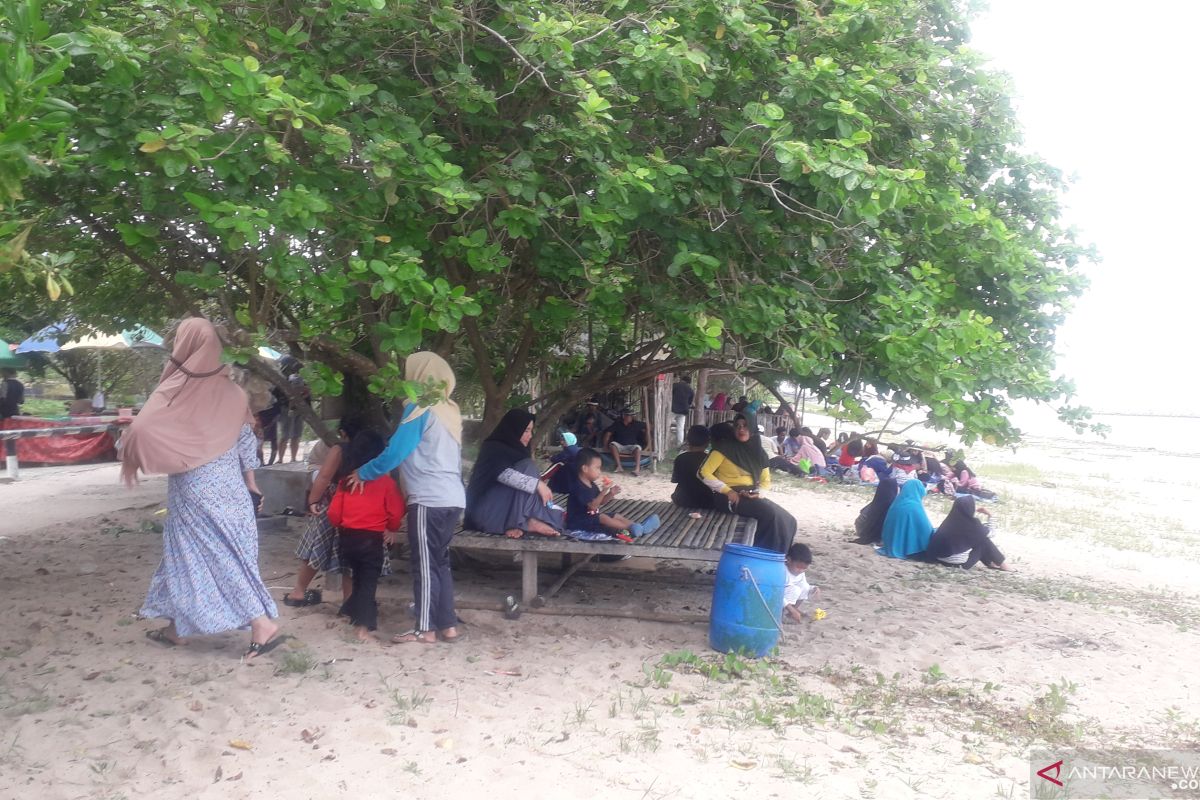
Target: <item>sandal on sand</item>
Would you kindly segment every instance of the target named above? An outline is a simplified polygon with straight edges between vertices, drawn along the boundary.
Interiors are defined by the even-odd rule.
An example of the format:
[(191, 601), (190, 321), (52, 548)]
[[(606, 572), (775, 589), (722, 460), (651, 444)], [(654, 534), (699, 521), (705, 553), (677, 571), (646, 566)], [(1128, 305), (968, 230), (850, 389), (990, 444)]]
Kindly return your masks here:
[(266, 654), (277, 648), (280, 644), (289, 639), (294, 638), (289, 635), (277, 635), (265, 643), (259, 643), (251, 641), (246, 651), (243, 655), (243, 659), (250, 660)]
[(455, 644), (466, 638), (466, 634), (460, 631), (460, 632), (453, 636), (446, 636), (439, 631), (436, 635), (438, 640), (444, 643)]
[(436, 638), (432, 641), (422, 638), (423, 633), (415, 630), (411, 630), (401, 634), (397, 634), (392, 637), (392, 642), (396, 644), (415, 643), (428, 645), (436, 643)]
[(170, 638), (163, 628), (145, 631), (145, 637), (151, 641), (166, 647), (176, 647), (178, 643)]
[(309, 589), (305, 592), (303, 598), (299, 600), (293, 598), (288, 594), (284, 596), (283, 601), (286, 606), (293, 607), (305, 607), (320, 604), (322, 601), (322, 595), (320, 590)]

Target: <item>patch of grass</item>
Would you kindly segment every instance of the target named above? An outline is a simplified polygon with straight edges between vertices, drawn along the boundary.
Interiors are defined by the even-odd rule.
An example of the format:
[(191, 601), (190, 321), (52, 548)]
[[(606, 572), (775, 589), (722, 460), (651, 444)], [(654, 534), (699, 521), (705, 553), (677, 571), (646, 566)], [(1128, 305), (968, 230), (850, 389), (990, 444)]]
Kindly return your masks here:
[(656, 752), (659, 748), (661, 744), (659, 737), (660, 733), (656, 723), (643, 723), (635, 736), (635, 742), (637, 749), (646, 752)]
[(44, 712), (55, 706), (55, 699), (43, 689), (38, 689), (17, 693), (0, 682), (0, 711), (6, 716), (15, 718)]
[(776, 762), (776, 767), (780, 773), (780, 777), (790, 780), (805, 784), (811, 783), (814, 777), (812, 768), (808, 765), (807, 761), (802, 765), (797, 762), (795, 758), (780, 756)]
[(998, 697), (995, 684), (951, 679), (937, 664), (921, 675), (920, 682), (907, 681), (898, 673), (888, 676), (878, 672), (868, 676), (860, 669), (842, 671), (824, 667), (817, 674), (839, 691), (830, 698), (801, 686), (802, 675), (783, 662), (764, 660), (764, 667), (736, 681), (736, 685), (724, 694), (718, 707), (702, 709), (700, 721), (733, 729), (764, 727), (780, 732), (789, 724), (812, 728), (829, 725), (894, 737), (923, 734), (929, 723), (940, 729), (959, 730), (1023, 744), (1040, 741), (1057, 745), (1081, 741), (1086, 732), (1083, 724), (1067, 719), (1071, 696), (1077, 687), (1065, 680), (1051, 686), (1026, 707), (1005, 706)]
[(1175, 593), (1128, 590), (1108, 587), (1103, 594), (1080, 582), (1064, 578), (1042, 578), (1031, 576), (1011, 576), (1018, 579), (1005, 582), (1006, 590), (1042, 600), (1055, 600), (1076, 603), (1110, 613), (1115, 610), (1153, 622), (1172, 624), (1183, 631), (1200, 629), (1200, 606), (1186, 596)]
[(18, 640), (0, 647), (0, 659), (16, 658), (23, 654), (32, 648), (33, 644), (32, 640)]
[(275, 675), (288, 674), (305, 674), (313, 670), (317, 665), (316, 658), (306, 649), (298, 649), (284, 652), (275, 669)]
[(738, 653), (729, 653), (722, 656), (715, 654), (698, 655), (688, 650), (665, 654), (657, 666), (662, 670), (673, 670), (679, 672), (700, 674), (709, 680), (720, 682), (727, 682), (748, 676), (758, 671), (770, 668), (765, 660), (756, 661)]
[(647, 673), (650, 684), (660, 689), (665, 689), (669, 684), (672, 678), (672, 673), (660, 667), (655, 667), (652, 672), (647, 669)]
[(67, 407), (64, 400), (58, 400), (39, 398), (30, 398), (24, 400), (21, 405), (22, 413), (28, 416), (51, 418), (67, 416)]
[(1189, 746), (1200, 740), (1200, 720), (1185, 717), (1183, 711), (1177, 706), (1171, 706), (1162, 716), (1160, 720), (1164, 727), (1169, 741), (1179, 747)]
[(985, 462), (975, 466), (978, 474), (989, 479), (1001, 480), (1012, 483), (1030, 485), (1041, 485), (1049, 481), (1048, 477), (1038, 466), (1021, 463), (1004, 463), (990, 464)]
[(402, 689), (389, 686), (385, 677), (383, 680), (384, 686), (392, 703), (392, 708), (389, 714), (389, 723), (396, 725), (407, 725), (415, 722), (415, 713), (427, 708), (432, 705), (432, 698), (422, 691), (412, 690), (406, 695)]

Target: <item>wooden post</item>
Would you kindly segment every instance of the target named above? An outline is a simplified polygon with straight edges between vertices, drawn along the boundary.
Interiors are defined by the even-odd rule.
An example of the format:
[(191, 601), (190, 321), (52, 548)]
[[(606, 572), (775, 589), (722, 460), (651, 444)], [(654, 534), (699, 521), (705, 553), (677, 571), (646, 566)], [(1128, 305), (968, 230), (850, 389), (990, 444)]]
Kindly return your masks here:
[(652, 460), (651, 467), (652, 471), (656, 470), (658, 458), (664, 458), (668, 452), (672, 452), (674, 448), (669, 442), (669, 429), (672, 418), (670, 405), (671, 401), (671, 392), (674, 378), (672, 374), (667, 373), (656, 377), (652, 386), (655, 407), (654, 422), (651, 432), (651, 445), (658, 457)]
[(16, 439), (5, 439), (4, 447), (6, 458), (6, 479), (16, 481), (19, 477), (19, 464), (17, 454)]
[(704, 402), (704, 398), (707, 392), (708, 369), (701, 369), (698, 373), (695, 390), (695, 410), (689, 414), (689, 425), (700, 424), (705, 424), (706, 420)]

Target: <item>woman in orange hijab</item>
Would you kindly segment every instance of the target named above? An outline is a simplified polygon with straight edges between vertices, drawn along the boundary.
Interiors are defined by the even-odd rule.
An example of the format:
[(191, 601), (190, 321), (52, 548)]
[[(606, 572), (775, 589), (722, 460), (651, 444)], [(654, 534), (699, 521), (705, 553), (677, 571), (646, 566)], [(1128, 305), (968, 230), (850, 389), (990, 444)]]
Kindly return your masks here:
[(169, 619), (167, 627), (147, 632), (148, 639), (167, 646), (186, 645), (188, 637), (250, 627), (251, 643), (244, 657), (248, 660), (267, 652), (283, 641), (273, 620), (279, 613), (259, 574), (256, 506), (261, 500), (252, 472), (258, 465), (252, 415), (245, 392), (230, 380), (227, 366), (221, 364), (222, 344), (210, 321), (192, 317), (179, 325), (171, 355), (158, 386), (122, 440), (122, 475), (128, 485), (135, 483), (138, 472), (168, 475), (168, 513), (163, 532), (163, 555), (140, 613), (141, 617)]

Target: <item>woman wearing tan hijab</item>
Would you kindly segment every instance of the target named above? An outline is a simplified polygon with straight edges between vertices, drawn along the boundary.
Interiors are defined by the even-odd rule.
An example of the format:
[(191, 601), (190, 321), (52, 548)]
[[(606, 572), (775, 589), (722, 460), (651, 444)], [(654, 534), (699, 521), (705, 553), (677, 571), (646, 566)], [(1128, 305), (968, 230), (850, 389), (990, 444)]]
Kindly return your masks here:
[(258, 566), (258, 537), (253, 496), (261, 502), (252, 470), (258, 466), (252, 416), (245, 392), (230, 380), (227, 367), (221, 364), (222, 345), (210, 321), (193, 317), (179, 324), (173, 350), (158, 386), (122, 440), (122, 476), (131, 486), (139, 473), (168, 475), (168, 514), (164, 527), (162, 560), (153, 577), (140, 617), (169, 619), (167, 627), (147, 632), (148, 639), (167, 646), (184, 645), (188, 637), (250, 627), (251, 643), (244, 657), (248, 660), (274, 649), (285, 637), (278, 636), (277, 609), (260, 576)]
[(446, 361), (434, 353), (419, 352), (408, 356), (405, 367), (406, 380), (426, 385), (437, 390), (439, 398), (429, 406), (406, 405), (399, 425), (391, 437), (385, 452), (355, 471), (348, 480), (354, 485), (375, 479), (398, 467), (404, 479), (408, 505), (407, 524), (414, 580), (416, 628), (393, 637), (393, 642), (431, 644), (438, 641), (453, 642), (459, 639), (449, 560), (449, 545), (461, 518), (466, 501), (461, 469), (462, 422), (458, 406), (449, 398), (455, 386), (455, 376)]

